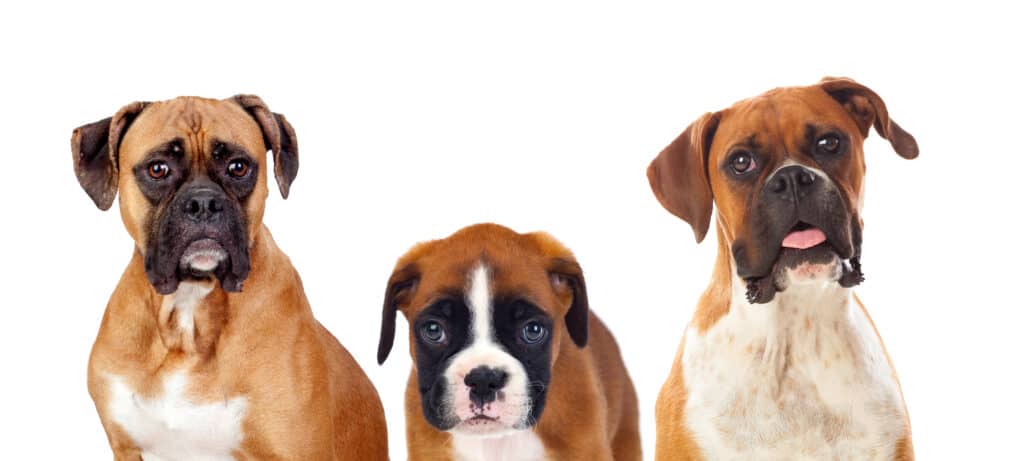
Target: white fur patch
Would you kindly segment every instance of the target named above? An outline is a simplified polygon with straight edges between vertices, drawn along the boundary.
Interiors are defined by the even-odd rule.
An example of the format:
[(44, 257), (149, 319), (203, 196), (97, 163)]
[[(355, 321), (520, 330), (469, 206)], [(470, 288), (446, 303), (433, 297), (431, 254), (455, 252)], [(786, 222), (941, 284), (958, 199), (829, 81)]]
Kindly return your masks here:
[(174, 293), (164, 296), (160, 312), (161, 324), (168, 320), (172, 313), (176, 314), (176, 326), (184, 336), (191, 338), (194, 334), (194, 312), (200, 301), (212, 291), (214, 287), (213, 282), (182, 281)]
[(108, 376), (109, 409), (112, 420), (122, 428), (140, 449), (144, 460), (185, 460), (208, 461), (234, 460), (232, 454), (243, 440), (242, 421), (247, 409), (247, 398), (239, 396), (208, 403), (197, 403), (187, 399), (188, 379), (183, 371), (166, 376), (163, 382), (163, 393), (149, 400), (136, 395), (121, 378), (113, 375)]
[[(518, 431), (514, 426), (523, 426), (530, 414), (531, 406), (528, 390), (528, 375), (522, 364), (505, 350), (494, 338), (492, 294), (490, 288), (490, 274), (487, 266), (482, 263), (471, 271), (466, 293), (466, 302), (470, 311), (471, 329), (470, 345), (453, 356), (444, 374), (449, 387), (448, 395), (450, 411), (463, 422), (477, 414), (497, 419), (494, 423), (480, 424), (460, 424), (450, 431), (455, 434), (492, 437)], [(465, 376), (472, 370), (481, 366), (502, 370), (507, 374), (506, 383), (497, 400), (486, 405), (484, 409), (474, 408), (471, 404), (469, 396), (470, 387), (465, 384)]]
[(786, 291), (780, 292), (770, 304), (747, 304), (742, 281), (735, 277), (730, 310), (702, 335), (691, 329), (686, 334), (683, 364), (687, 397), (685, 424), (708, 459), (863, 460), (892, 460), (896, 441), (905, 435), (905, 414), (896, 381), (878, 338), (866, 316), (853, 301), (851, 291), (833, 282), (791, 284)]
[(540, 461), (547, 459), (543, 445), (538, 436), (531, 430), (524, 430), (497, 437), (488, 437), (461, 435), (457, 434), (453, 435), (453, 447), (456, 461)]

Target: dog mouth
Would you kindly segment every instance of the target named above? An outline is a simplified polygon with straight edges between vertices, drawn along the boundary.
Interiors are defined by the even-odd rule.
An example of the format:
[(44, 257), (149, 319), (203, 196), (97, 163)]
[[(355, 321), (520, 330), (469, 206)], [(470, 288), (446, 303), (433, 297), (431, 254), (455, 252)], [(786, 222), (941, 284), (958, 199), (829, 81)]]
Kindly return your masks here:
[(515, 428), (501, 420), (499, 417), (495, 417), (479, 414), (470, 418), (462, 420), (452, 431), (460, 434), (480, 436), (498, 436), (516, 430)]
[(782, 248), (787, 248), (799, 250), (805, 250), (825, 243), (827, 240), (825, 233), (820, 229), (807, 223), (801, 221), (796, 224), (784, 238), (781, 244)]
[(864, 280), (860, 267), (859, 257), (855, 256), (846, 259), (842, 258), (834, 245), (829, 242), (826, 232), (819, 227), (803, 221), (797, 221), (782, 239), (777, 256), (772, 266), (771, 273), (762, 277), (750, 277), (745, 280), (747, 284), (747, 300), (753, 304), (770, 302), (776, 293), (785, 290), (793, 279), (834, 281), (847, 288), (857, 285)]
[(166, 295), (174, 292), (182, 280), (204, 280), (217, 279), (224, 290), (228, 292), (240, 292), (249, 271), (249, 260), (248, 249), (238, 232), (227, 232), (216, 230), (195, 230), (181, 229), (177, 230), (178, 235), (183, 233), (188, 236), (177, 237), (174, 228), (160, 233), (160, 245), (155, 242), (148, 248), (145, 257), (146, 273), (151, 283), (158, 293)]

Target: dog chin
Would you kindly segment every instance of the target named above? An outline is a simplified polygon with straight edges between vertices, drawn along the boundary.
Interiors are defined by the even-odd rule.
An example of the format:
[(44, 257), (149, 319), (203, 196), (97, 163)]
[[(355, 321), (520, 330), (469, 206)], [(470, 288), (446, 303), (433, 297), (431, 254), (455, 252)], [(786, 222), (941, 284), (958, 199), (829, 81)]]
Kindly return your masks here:
[(865, 279), (861, 272), (859, 259), (853, 258), (845, 261), (827, 241), (807, 249), (782, 248), (768, 276), (747, 278), (747, 301), (753, 304), (768, 303), (773, 299), (776, 293), (784, 291), (791, 286), (824, 285), (832, 283), (848, 288), (858, 285)]
[(453, 434), (486, 438), (493, 437), (500, 437), (505, 436), (523, 429), (499, 420), (483, 416), (478, 416), (460, 422), (449, 431)]
[(837, 253), (826, 242), (811, 248), (803, 249), (782, 248), (774, 266), (772, 278), (780, 291), (791, 285), (816, 284), (835, 282), (842, 276), (843, 265)]
[(194, 241), (185, 249), (179, 261), (179, 267), (186, 272), (197, 276), (201, 278), (206, 278), (210, 275), (225, 261), (230, 257), (222, 245), (213, 239), (206, 238)]

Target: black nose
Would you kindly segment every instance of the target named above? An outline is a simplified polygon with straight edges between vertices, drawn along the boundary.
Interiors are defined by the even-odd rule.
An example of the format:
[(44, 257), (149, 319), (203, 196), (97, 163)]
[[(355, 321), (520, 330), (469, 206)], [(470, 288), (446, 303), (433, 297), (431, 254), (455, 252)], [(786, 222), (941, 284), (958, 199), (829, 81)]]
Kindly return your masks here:
[(480, 405), (494, 401), (498, 390), (502, 389), (506, 383), (508, 374), (505, 371), (484, 366), (478, 366), (470, 371), (465, 377), (464, 382), (470, 389), (470, 398), (473, 403)]
[(774, 173), (772, 177), (766, 182), (766, 188), (769, 193), (785, 200), (797, 200), (807, 195), (814, 186), (816, 182), (817, 178), (816, 174), (807, 168), (797, 165), (792, 165), (780, 169)]
[(206, 189), (201, 189), (191, 193), (189, 197), (185, 202), (185, 215), (194, 220), (199, 221), (209, 221), (220, 215), (224, 209), (221, 195), (212, 190)]

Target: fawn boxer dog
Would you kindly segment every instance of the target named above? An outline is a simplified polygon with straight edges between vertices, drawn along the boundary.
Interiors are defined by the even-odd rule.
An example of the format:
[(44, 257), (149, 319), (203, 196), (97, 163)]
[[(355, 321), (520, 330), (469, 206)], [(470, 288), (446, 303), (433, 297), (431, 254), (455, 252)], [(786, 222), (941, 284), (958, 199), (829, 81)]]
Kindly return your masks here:
[(75, 129), (71, 140), (74, 168), (81, 185), (100, 209), (108, 210), (117, 194), (123, 223), (135, 243), (130, 260), (108, 304), (89, 362), (88, 386), (116, 460), (184, 460), (269, 459), (292, 460), (387, 459), (386, 430), (382, 406), (372, 384), (353, 358), (313, 316), (298, 274), (262, 222), (268, 189), (266, 151), (273, 150), (275, 178), (284, 198), (298, 170), (297, 143), (292, 126), (255, 96), (242, 95), (223, 100), (187, 97), (160, 102), (128, 104), (111, 117)]
[(912, 460), (913, 456), (909, 419), (896, 373), (872, 321), (851, 288), (861, 282), (861, 238), (865, 164), (862, 143), (872, 127), (905, 159), (918, 156), (917, 141), (890, 118), (885, 103), (874, 91), (848, 78), (827, 78), (813, 86), (776, 89), (697, 119), (649, 164), (648, 177), (655, 196), (667, 210), (690, 224), (699, 243), (709, 229), (714, 204), (717, 208), (718, 255), (709, 286), (700, 299), (656, 405), (658, 460)]
[(410, 460), (641, 460), (636, 394), (611, 333), (589, 309), (583, 274), (572, 253), (552, 237), (543, 233), (520, 234), (496, 224), (481, 224), (462, 229), (446, 239), (418, 244), (399, 260), (388, 282), (384, 303), (378, 359), (383, 364), (393, 345), (396, 311), (401, 311), (409, 322), (410, 351), (414, 364), (406, 390), (406, 430)]

